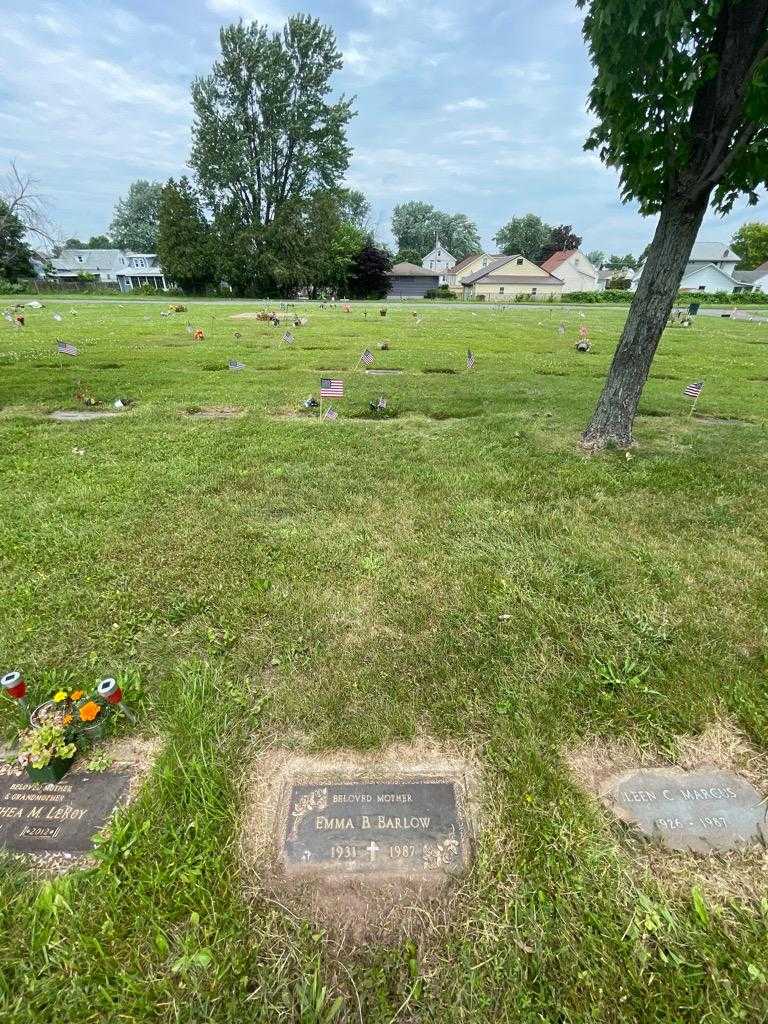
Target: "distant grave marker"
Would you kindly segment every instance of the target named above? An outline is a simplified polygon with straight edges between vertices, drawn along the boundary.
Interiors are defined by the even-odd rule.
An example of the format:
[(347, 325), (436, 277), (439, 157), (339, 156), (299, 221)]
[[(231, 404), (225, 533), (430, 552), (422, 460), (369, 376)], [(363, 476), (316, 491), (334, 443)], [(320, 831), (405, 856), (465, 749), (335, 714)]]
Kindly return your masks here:
[(343, 875), (406, 875), (423, 880), (463, 870), (470, 861), (470, 844), (460, 788), (455, 780), (424, 777), (395, 777), (371, 781), (351, 778), (331, 781), (321, 778), (289, 784), (284, 795), (279, 828), (279, 852), (284, 867), (290, 873), (317, 873)]
[(25, 773), (11, 766), (0, 764), (0, 848), (12, 853), (79, 857), (91, 852), (93, 835), (104, 827), (115, 808), (127, 794), (133, 777), (131, 772), (116, 770), (98, 773), (71, 771), (57, 784), (42, 784), (31, 782)]
[(602, 793), (603, 800), (622, 821), (636, 828), (643, 835), (660, 843), (670, 849), (706, 853), (739, 849), (748, 846), (768, 843), (767, 802), (751, 784), (733, 772), (710, 768), (703, 768), (692, 772), (669, 769), (642, 769), (611, 777)]
[(114, 418), (117, 414), (105, 411), (65, 410), (57, 410), (49, 414), (49, 418), (61, 422), (83, 422), (105, 418)]

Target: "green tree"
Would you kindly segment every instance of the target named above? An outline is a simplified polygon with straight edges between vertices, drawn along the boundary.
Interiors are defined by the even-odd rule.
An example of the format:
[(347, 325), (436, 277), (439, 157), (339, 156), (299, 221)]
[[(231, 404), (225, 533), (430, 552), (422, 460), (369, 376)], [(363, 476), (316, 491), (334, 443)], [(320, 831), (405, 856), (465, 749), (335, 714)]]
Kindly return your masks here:
[(371, 204), (363, 193), (354, 189), (342, 189), (339, 193), (340, 208), (342, 219), (356, 228), (362, 231), (370, 230), (371, 212)]
[(394, 258), (394, 264), (406, 262), (417, 266), (421, 266), (423, 257), (416, 249), (399, 249)]
[(0, 277), (13, 281), (21, 278), (35, 276), (31, 261), (33, 254), (25, 239), (25, 226), (17, 215), (12, 212), (8, 204), (0, 198)]
[[(195, 80), (192, 87), (194, 117), (191, 161), (204, 202), (214, 213), (216, 234), (227, 279), (244, 294), (300, 277), (305, 275), (308, 255), (300, 245), (307, 242), (308, 225), (319, 212), (309, 210), (315, 196), (327, 197), (338, 190), (351, 154), (346, 134), (352, 112), (352, 101), (343, 97), (330, 103), (331, 78), (343, 65), (333, 31), (308, 15), (291, 16), (281, 33), (271, 33), (258, 23), (230, 25), (220, 31), (221, 56), (209, 75)], [(368, 215), (358, 197), (348, 193), (349, 217)], [(295, 273), (287, 267), (285, 255), (289, 251), (301, 260)], [(286, 236), (291, 226), (300, 232), (294, 240)], [(281, 254), (276, 241), (287, 248)]]
[(101, 235), (91, 236), (87, 244), (86, 248), (94, 250), (95, 249), (108, 249), (113, 248), (113, 244), (109, 237), (103, 234)]
[(599, 269), (605, 261), (606, 255), (604, 251), (600, 250), (593, 250), (587, 253), (587, 257), (594, 266)]
[(768, 0), (680, 0), (660, 6), (657, 0), (576, 0), (586, 11), (583, 30), (596, 71), (590, 94), (590, 108), (599, 122), (588, 138), (586, 148), (597, 150), (605, 163), (619, 169), (622, 198), (637, 201), (643, 215), (658, 214), (656, 232), (647, 253), (643, 273), (594, 414), (582, 437), (583, 446), (594, 451), (610, 443), (626, 446), (632, 443), (632, 428), (639, 400), (701, 223), (711, 200), (719, 211), (726, 212), (743, 192), (755, 203), (758, 188), (768, 180)]
[(549, 243), (552, 236), (552, 228), (534, 214), (529, 214), (519, 217), (514, 217), (494, 235), (494, 240), (504, 254), (513, 255), (522, 255), (535, 262), (539, 260), (543, 251)]
[(162, 184), (140, 179), (131, 184), (128, 195), (119, 199), (115, 206), (109, 230), (113, 245), (117, 248), (147, 253), (156, 252), (160, 204), (162, 192)]
[(410, 261), (419, 265), (426, 254), (432, 251), (437, 236), (457, 262), (470, 254), (481, 250), (481, 242), (476, 225), (464, 214), (448, 214), (435, 209), (431, 204), (420, 201), (411, 201), (395, 206), (392, 217), (392, 230), (399, 251), (410, 250), (418, 254), (418, 259)]
[(761, 222), (747, 222), (740, 227), (733, 236), (731, 247), (741, 258), (740, 269), (752, 270), (768, 261), (768, 224)]
[(178, 183), (171, 178), (162, 190), (158, 219), (157, 256), (167, 278), (184, 289), (195, 292), (203, 290), (214, 281), (214, 265), (211, 248), (211, 229), (204, 215), (197, 195), (186, 177), (182, 177)]
[(64, 241), (62, 248), (67, 249), (82, 249), (87, 248), (87, 245), (81, 240), (75, 237), (70, 237)]
[(612, 254), (605, 264), (608, 270), (621, 270), (627, 268), (637, 270), (640, 264), (638, 260), (630, 254), (622, 256)]
[(373, 240), (369, 237), (354, 258), (348, 280), (348, 290), (351, 297), (356, 298), (384, 298), (392, 285), (387, 273), (392, 267), (392, 259), (390, 254), (386, 249), (376, 246)]
[(545, 245), (540, 253), (538, 262), (544, 262), (557, 252), (565, 251), (578, 250), (582, 242), (582, 238), (573, 232), (571, 225), (560, 225), (552, 229), (549, 240)]

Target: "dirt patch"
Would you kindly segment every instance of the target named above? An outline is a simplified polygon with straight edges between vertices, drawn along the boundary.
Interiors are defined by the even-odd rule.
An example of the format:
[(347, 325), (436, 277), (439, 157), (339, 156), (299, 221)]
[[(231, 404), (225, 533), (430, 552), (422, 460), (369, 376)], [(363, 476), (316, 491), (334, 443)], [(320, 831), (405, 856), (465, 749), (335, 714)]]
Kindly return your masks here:
[(185, 415), (191, 418), (200, 419), (234, 419), (245, 415), (245, 411), (242, 407), (228, 406), (208, 406), (206, 407), (191, 407), (185, 410)]
[(107, 362), (103, 363), (98, 363), (94, 364), (94, 368), (104, 370), (118, 369), (123, 368), (123, 364), (120, 364), (112, 362)]
[(279, 853), (287, 825), (286, 800), (291, 785), (323, 778), (324, 782), (374, 781), (420, 778), (424, 781), (448, 779), (455, 782), (468, 826), (467, 842), (472, 849), (480, 822), (480, 772), (476, 760), (463, 751), (442, 746), (428, 739), (408, 744), (396, 744), (382, 751), (364, 753), (342, 750), (322, 755), (303, 754), (273, 746), (258, 754), (243, 781), (244, 820), (240, 838), (243, 867), (243, 881), (247, 895), (256, 900), (269, 900), (329, 931), (339, 945), (395, 942), (450, 920), (455, 909), (462, 878), (447, 875), (433, 876), (304, 872), (297, 876), (286, 871)]
[(750, 421), (737, 418), (728, 418), (702, 414), (694, 414), (693, 419), (707, 425), (749, 425)]
[(57, 410), (48, 414), (48, 418), (60, 422), (85, 422), (99, 419), (114, 418), (119, 414), (105, 411), (89, 410)]
[[(768, 754), (754, 748), (730, 720), (710, 724), (699, 736), (682, 735), (674, 738), (672, 756), (653, 749), (642, 749), (629, 740), (611, 741), (593, 739), (566, 753), (564, 759), (575, 781), (597, 800), (604, 791), (610, 777), (642, 768), (672, 768), (690, 771), (711, 767), (737, 773), (765, 794), (768, 775)], [(736, 897), (755, 899), (764, 896), (768, 849), (760, 847), (705, 856), (668, 850), (659, 845), (641, 840), (619, 823), (610, 810), (605, 809), (603, 815), (606, 836), (621, 832), (621, 846), (631, 872), (655, 878), (658, 882), (675, 890), (687, 892), (695, 884), (712, 899), (724, 900)]]
[(456, 369), (450, 368), (424, 368), (421, 372), (428, 374), (454, 374), (457, 372)]
[(653, 409), (649, 409), (640, 409), (637, 414), (639, 417), (660, 418), (673, 418), (673, 413), (663, 410)]

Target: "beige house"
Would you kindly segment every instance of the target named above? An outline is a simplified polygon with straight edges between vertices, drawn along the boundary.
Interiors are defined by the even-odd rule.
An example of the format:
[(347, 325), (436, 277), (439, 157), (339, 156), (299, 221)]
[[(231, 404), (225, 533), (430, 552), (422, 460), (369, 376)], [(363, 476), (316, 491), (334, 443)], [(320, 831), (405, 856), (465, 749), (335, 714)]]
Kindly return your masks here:
[(562, 294), (586, 291), (596, 291), (598, 287), (598, 270), (580, 250), (564, 250), (555, 253), (541, 265), (542, 269), (560, 278), (564, 282)]
[(514, 300), (516, 296), (524, 295), (535, 301), (559, 296), (563, 290), (564, 281), (555, 276), (521, 255), (504, 255), (490, 261), (487, 265), (471, 273), (460, 272), (459, 278), (464, 299), (482, 299), (500, 302)]
[(443, 276), (441, 282), (446, 284), (460, 296), (462, 292), (461, 278), (468, 276), (486, 267), (492, 262), (501, 258), (502, 254), (491, 255), (482, 253), (469, 255), (459, 262), (452, 268), (443, 272)]

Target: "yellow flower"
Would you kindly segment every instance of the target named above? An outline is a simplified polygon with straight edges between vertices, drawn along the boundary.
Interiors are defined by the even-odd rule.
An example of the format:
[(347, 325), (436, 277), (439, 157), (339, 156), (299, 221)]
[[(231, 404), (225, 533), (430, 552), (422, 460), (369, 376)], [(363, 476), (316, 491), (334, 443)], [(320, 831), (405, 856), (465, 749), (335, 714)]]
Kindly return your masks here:
[(68, 694), (64, 691), (58, 691), (53, 697), (53, 701), (58, 703), (63, 701), (68, 698)]
[(84, 691), (80, 690), (76, 690), (72, 692), (71, 697), (72, 700), (76, 701), (84, 696)]
[(87, 722), (91, 722), (101, 713), (101, 707), (93, 701), (88, 701), (79, 711), (79, 715), (82, 721)]

